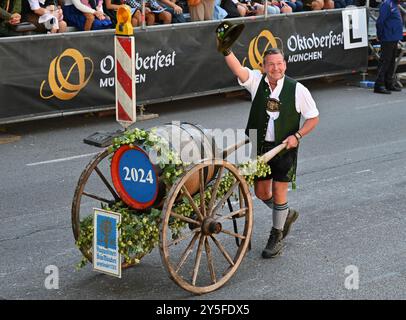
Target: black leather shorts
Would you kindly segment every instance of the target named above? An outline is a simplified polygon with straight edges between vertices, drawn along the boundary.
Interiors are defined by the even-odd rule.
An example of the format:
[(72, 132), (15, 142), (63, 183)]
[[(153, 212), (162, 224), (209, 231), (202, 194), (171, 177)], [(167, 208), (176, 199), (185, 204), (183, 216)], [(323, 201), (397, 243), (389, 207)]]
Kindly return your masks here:
[[(260, 177), (255, 179), (257, 181), (267, 180), (272, 179), (279, 182), (291, 182), (296, 173), (298, 148), (287, 150), (282, 151), (268, 162), (271, 169), (271, 173), (264, 177)], [(263, 154), (277, 146), (274, 142), (264, 142), (264, 143), (261, 149), (261, 154)]]

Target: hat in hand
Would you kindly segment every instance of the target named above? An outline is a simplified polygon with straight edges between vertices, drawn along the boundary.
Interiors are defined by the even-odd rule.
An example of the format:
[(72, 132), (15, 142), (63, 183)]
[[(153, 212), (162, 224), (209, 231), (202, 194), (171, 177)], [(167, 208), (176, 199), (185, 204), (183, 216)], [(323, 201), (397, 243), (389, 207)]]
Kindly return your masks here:
[(217, 48), (219, 52), (223, 52), (229, 49), (238, 38), (243, 30), (244, 28), (244, 24), (232, 24), (231, 22), (225, 21), (224, 20), (216, 29), (216, 33), (218, 41), (217, 44)]

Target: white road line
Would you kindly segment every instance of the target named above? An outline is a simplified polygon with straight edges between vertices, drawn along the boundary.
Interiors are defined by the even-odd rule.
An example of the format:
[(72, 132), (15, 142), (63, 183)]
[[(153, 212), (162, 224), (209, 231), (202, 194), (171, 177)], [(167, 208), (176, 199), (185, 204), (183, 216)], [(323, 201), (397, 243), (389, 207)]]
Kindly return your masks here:
[(367, 172), (371, 172), (373, 170), (369, 169), (364, 170), (355, 172), (355, 174), (358, 174)]
[(26, 164), (26, 166), (34, 166), (46, 164), (62, 162), (67, 161), (73, 160), (86, 157), (92, 156), (97, 154), (100, 152), (94, 152), (96, 153), (92, 153), (80, 155), (63, 158), (50, 160), (38, 162)]

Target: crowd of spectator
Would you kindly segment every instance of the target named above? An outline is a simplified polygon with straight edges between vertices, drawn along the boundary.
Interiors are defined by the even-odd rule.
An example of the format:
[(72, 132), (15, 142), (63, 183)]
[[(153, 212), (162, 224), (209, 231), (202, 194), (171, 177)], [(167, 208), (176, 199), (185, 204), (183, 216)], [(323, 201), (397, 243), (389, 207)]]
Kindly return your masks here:
[[(55, 33), (66, 32), (69, 28), (80, 31), (97, 30), (115, 28), (116, 22), (116, 11), (121, 4), (127, 4), (132, 10), (132, 26), (137, 27), (142, 25), (142, 0), (0, 0), (0, 36), (14, 36), (28, 30), (33, 30), (37, 33)], [(352, 5), (354, 0), (145, 0), (145, 25), (179, 23), (190, 21), (216, 20), (257, 15), (264, 15), (266, 6), (268, 15), (285, 13), (340, 8)], [(32, 25), (32, 29), (27, 29), (28, 25)]]

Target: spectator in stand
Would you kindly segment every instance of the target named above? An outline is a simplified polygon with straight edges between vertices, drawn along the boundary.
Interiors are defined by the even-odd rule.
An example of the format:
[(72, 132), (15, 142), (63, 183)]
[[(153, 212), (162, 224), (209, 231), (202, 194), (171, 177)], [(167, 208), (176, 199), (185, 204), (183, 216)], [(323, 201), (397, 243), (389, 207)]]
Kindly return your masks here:
[(221, 0), (221, 4), (220, 5), (227, 13), (226, 19), (227, 18), (235, 18), (243, 16), (241, 14), (241, 12), (242, 8), (239, 8), (238, 4), (240, 3), (236, 0)]
[(103, 0), (65, 0), (65, 3), (63, 7), (64, 14), (69, 26), (73, 26), (82, 31), (97, 30), (108, 29), (112, 27), (112, 23), (109, 17), (104, 14), (103, 7)]
[(20, 34), (12, 30), (12, 27), (20, 23), (21, 17), (21, 0), (0, 0), (0, 37), (11, 36), (15, 36)]
[(251, 0), (240, 0), (238, 4), (237, 4), (241, 10), (240, 12), (241, 16), (248, 16), (263, 15), (264, 13), (264, 6), (260, 4), (255, 2), (251, 2)]
[(253, 15), (254, 11), (250, 12), (247, 5), (237, 0), (222, 0), (221, 5), (221, 6), (227, 13), (227, 17), (225, 18), (230, 18), (243, 17), (247, 15), (247, 14), (252, 15)]
[(217, 20), (221, 20), (226, 18), (228, 13), (226, 13), (228, 12), (221, 7), (221, 0), (215, 0), (214, 11), (213, 15), (213, 19)]
[(188, 0), (189, 11), (191, 17), (191, 21), (197, 21), (212, 20), (213, 18), (214, 6), (215, 0)]
[(334, 8), (340, 9), (338, 8), (344, 8), (351, 5), (354, 5), (354, 1), (352, 0), (333, 0), (334, 2)]
[(117, 23), (117, 16), (116, 18), (117, 11), (120, 5), (121, 5), (125, 2), (121, 0), (104, 0), (103, 3), (103, 11), (110, 19), (112, 23), (112, 27), (115, 27)]
[[(279, 7), (279, 1), (275, 0), (266, 1), (268, 2), (268, 14), (277, 14), (281, 13), (281, 9)], [(264, 12), (265, 10), (265, 1), (264, 3)]]
[(279, 3), (277, 0), (272, 0), (270, 1), (266, 1), (268, 2), (267, 6), (268, 14), (280, 14), (280, 10)]
[[(286, 13), (302, 11), (303, 5), (301, 1), (297, 0), (285, 1), (277, 0), (268, 1), (267, 7), (268, 9), (268, 14), (273, 14)], [(265, 11), (265, 5), (260, 4), (255, 1), (252, 5), (255, 9), (256, 15), (263, 15)], [(253, 2), (246, 0), (240, 0), (240, 3), (245, 4), (249, 6)], [(253, 15), (248, 9), (248, 15)]]
[[(299, 0), (291, 0), (287, 1), (284, 1), (292, 8), (292, 12), (299, 12), (303, 11), (303, 2)], [(343, 1), (345, 0), (341, 0)], [(348, 0), (350, 1), (352, 0)]]
[[(132, 20), (131, 20), (133, 27), (137, 27), (142, 25), (142, 6), (140, 0), (124, 0), (124, 3), (122, 3), (122, 0), (104, 0), (104, 6), (105, 14), (107, 14), (110, 18), (114, 27), (117, 23), (116, 13), (121, 4), (125, 4), (129, 6), (135, 10), (132, 16)], [(145, 19), (146, 25), (155, 25), (155, 16), (148, 7), (145, 7)]]
[(22, 5), (22, 11), (23, 21), (27, 21), (33, 24), (37, 27), (37, 32), (44, 33), (59, 33), (66, 32), (67, 28), (67, 24), (64, 20), (64, 16), (60, 4), (57, 0), (23, 0)]
[(155, 0), (146, 0), (146, 7), (150, 8), (152, 13), (155, 15), (155, 21), (159, 21), (163, 23), (164, 24), (170, 24), (172, 21), (172, 14)]
[(280, 9), (280, 13), (291, 13), (293, 11), (291, 6), (289, 6), (289, 4), (285, 1), (276, 1), (278, 2), (277, 5)]
[[(231, 18), (248, 16), (255, 15), (263, 15), (265, 11), (265, 6), (256, 2), (252, 2), (248, 0), (222, 0), (221, 7), (228, 13), (227, 18)], [(282, 12), (284, 13), (292, 11), (290, 7), (283, 1), (280, 2), (275, 0), (271, 0), (273, 1), (268, 1), (268, 14), (278, 14)]]
[(303, 10), (306, 11), (314, 11), (326, 9), (334, 9), (334, 1), (332, 0), (304, 0), (303, 5)]
[[(273, 1), (268, 1), (267, 10), (268, 8), (268, 14), (290, 13), (290, 12), (294, 11), (294, 12), (302, 10), (303, 6), (302, 2), (297, 0), (288, 1), (272, 0)], [(255, 1), (253, 3), (256, 13), (255, 15), (263, 15), (265, 11), (265, 6), (264, 4), (260, 4)], [(240, 0), (240, 3), (245, 4), (249, 4), (253, 2), (246, 0)], [(248, 11), (248, 15), (254, 15)]]
[(172, 16), (172, 23), (182, 23), (186, 22), (186, 20), (183, 14), (183, 9), (180, 5), (177, 0), (159, 0), (159, 2), (162, 6), (166, 8), (166, 12), (167, 10)]

